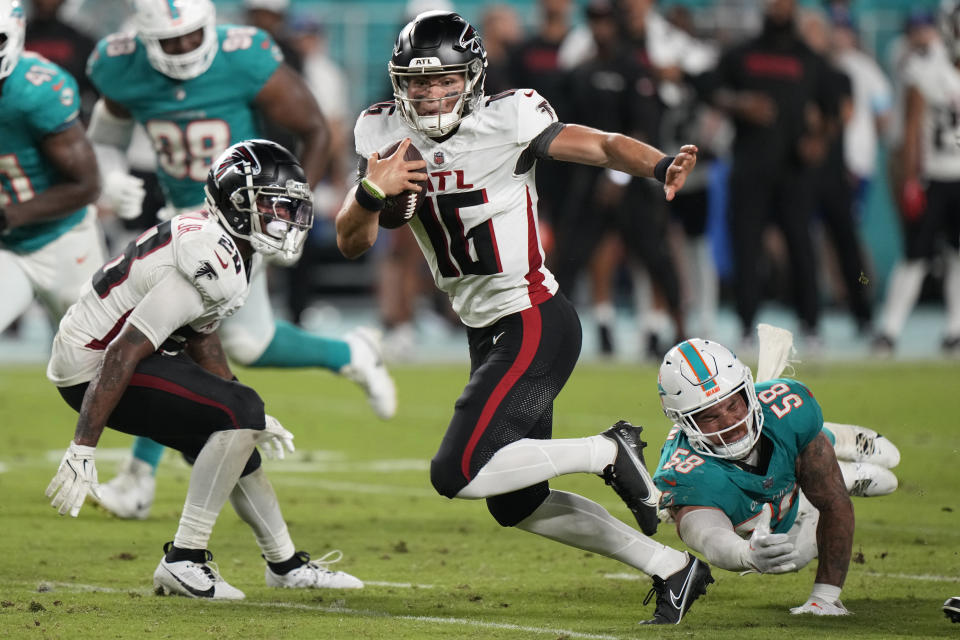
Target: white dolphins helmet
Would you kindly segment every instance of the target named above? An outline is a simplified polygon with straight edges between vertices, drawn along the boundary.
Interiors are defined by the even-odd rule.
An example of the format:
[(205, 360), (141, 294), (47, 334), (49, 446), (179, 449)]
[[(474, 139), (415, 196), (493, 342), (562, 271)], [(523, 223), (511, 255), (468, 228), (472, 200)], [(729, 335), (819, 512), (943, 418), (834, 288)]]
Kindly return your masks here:
[[(218, 48), (215, 20), (215, 9), (211, 0), (134, 0), (134, 22), (138, 37), (145, 46), (149, 62), (158, 71), (179, 81), (194, 78), (205, 72), (213, 62)], [(180, 54), (167, 54), (159, 41), (186, 35), (199, 29), (204, 30), (202, 43), (194, 50)]]
[(0, 0), (0, 80), (10, 75), (17, 64), (24, 45), (25, 22), (23, 8), (19, 0)]
[[(664, 414), (681, 428), (696, 451), (703, 455), (738, 460), (748, 455), (758, 441), (763, 425), (762, 409), (757, 397), (750, 368), (741, 362), (732, 351), (716, 342), (695, 338), (678, 343), (665, 356), (659, 370), (658, 388)], [(697, 423), (697, 414), (737, 394), (742, 393), (747, 409), (743, 418), (715, 432), (704, 433)], [(728, 440), (734, 431), (745, 423), (748, 434), (736, 440)]]

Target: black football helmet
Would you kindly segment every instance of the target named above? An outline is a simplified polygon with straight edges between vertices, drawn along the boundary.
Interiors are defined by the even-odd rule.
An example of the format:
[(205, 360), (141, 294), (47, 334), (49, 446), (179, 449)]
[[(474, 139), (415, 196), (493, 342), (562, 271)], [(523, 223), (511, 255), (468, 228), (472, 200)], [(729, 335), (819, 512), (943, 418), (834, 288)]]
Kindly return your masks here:
[(300, 163), (290, 152), (280, 145), (264, 139), (253, 139), (237, 143), (226, 149), (212, 164), (205, 185), (205, 199), (208, 210), (216, 215), (231, 234), (249, 241), (254, 250), (265, 255), (277, 255), (286, 260), (296, 259), (302, 249), (306, 236), (313, 223), (312, 193)]
[[(402, 29), (398, 37), (388, 68), (399, 112), (411, 127), (431, 137), (438, 137), (449, 133), (466, 117), (479, 108), (482, 97), (487, 61), (486, 53), (479, 33), (457, 13), (441, 11), (428, 11), (418, 15)], [(408, 94), (408, 88), (411, 77), (427, 75), (444, 75), (452, 73), (465, 73), (465, 85), (452, 112), (419, 116)]]

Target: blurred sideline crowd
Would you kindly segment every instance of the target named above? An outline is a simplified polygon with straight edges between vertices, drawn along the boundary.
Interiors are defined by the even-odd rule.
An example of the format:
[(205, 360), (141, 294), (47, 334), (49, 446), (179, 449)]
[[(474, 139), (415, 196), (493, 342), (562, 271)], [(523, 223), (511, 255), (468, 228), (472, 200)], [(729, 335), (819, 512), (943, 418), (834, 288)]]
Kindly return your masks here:
[[(749, 34), (702, 30), (696, 7), (676, 4), (660, 8), (654, 0), (538, 0), (534, 22), (526, 27), (516, 6), (488, 4), (471, 20), (478, 26), (488, 55), (487, 96), (512, 88), (536, 88), (553, 106), (561, 121), (626, 133), (672, 153), (688, 142), (700, 147), (697, 168), (677, 198), (666, 203), (659, 183), (597, 168), (542, 161), (536, 170), (548, 264), (571, 300), (590, 309), (601, 354), (617, 353), (617, 310), (631, 310), (642, 352), (635, 357), (659, 360), (666, 347), (687, 336), (713, 337), (720, 305), (730, 305), (739, 323), (742, 350), (755, 349), (753, 330), (761, 306), (776, 302), (792, 309), (806, 353), (822, 348), (821, 319), (825, 309), (846, 309), (858, 340), (869, 342), (876, 355), (891, 355), (915, 305), (921, 300), (945, 306), (945, 319), (939, 340), (945, 355), (960, 355), (960, 214), (949, 184), (960, 182), (955, 135), (960, 95), (940, 106), (933, 124), (909, 105), (923, 78), (953, 66), (951, 43), (941, 35), (946, 9), (914, 7), (902, 15), (902, 32), (882, 61), (863, 48), (849, 3), (839, 1), (800, 7), (794, 0), (758, 0), (759, 32)], [(243, 0), (236, 18), (267, 31), (312, 90), (331, 128), (332, 161), (315, 193), (317, 218), (302, 259), (294, 267), (271, 267), (270, 282), (276, 310), (295, 323), (306, 323), (318, 300), (376, 300), (388, 360), (401, 361), (415, 356), (424, 316), (457, 324), (446, 300), (439, 298), (411, 232), (406, 227), (382, 233), (375, 251), (359, 263), (347, 263), (336, 248), (333, 217), (356, 171), (351, 131), (360, 106), (348, 104), (350, 78), (330, 54), (325, 25), (287, 0)], [(65, 67), (79, 82), (84, 122), (98, 98), (83, 69), (101, 33), (85, 33), (61, 15), (64, 0), (29, 0), (25, 47)], [(164, 203), (154, 172), (156, 159), (146, 134), (138, 128), (128, 158), (134, 174), (146, 181), (147, 195), (140, 217), (121, 221), (105, 201), (98, 204), (111, 255), (155, 220)], [(872, 252), (863, 237), (868, 193), (877, 180), (887, 183), (899, 217), (901, 254), (889, 274), (877, 274)], [(397, 7), (397, 25), (428, 9), (457, 10), (456, 2), (413, 0)], [(268, 137), (294, 150), (298, 142), (289, 132), (268, 128)], [(370, 102), (393, 99), (383, 59), (383, 93)]]

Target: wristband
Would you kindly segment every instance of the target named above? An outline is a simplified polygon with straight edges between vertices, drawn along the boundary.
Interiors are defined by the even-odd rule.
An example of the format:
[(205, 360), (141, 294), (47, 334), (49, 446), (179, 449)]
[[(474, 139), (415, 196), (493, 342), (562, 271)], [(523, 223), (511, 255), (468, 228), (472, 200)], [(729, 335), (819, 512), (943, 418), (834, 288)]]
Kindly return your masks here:
[(8, 226), (8, 221), (5, 209), (2, 207), (0, 207), (0, 234), (4, 234), (7, 230)]
[(384, 199), (379, 199), (366, 190), (361, 183), (357, 187), (355, 191), (355, 198), (358, 204), (365, 209), (374, 212), (380, 212), (384, 207), (386, 203)]
[(663, 183), (665, 183), (667, 170), (669, 166), (673, 163), (675, 156), (666, 156), (657, 162), (654, 168), (653, 173), (654, 178)]
[(372, 195), (380, 200), (385, 200), (386, 196), (385, 192), (378, 186), (367, 178), (363, 178), (360, 182), (361, 186)]

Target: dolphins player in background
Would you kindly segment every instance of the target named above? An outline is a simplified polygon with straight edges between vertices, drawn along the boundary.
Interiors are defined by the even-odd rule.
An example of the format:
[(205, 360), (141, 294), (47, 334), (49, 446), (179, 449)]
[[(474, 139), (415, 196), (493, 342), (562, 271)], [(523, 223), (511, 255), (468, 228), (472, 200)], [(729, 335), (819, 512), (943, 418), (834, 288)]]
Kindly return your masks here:
[(19, 0), (0, 0), (0, 301), (0, 333), (31, 305), (36, 295), (55, 323), (79, 295), (81, 288), (105, 259), (95, 208), (91, 205), (100, 193), (100, 179), (94, 151), (78, 118), (80, 105), (76, 80), (58, 66), (34, 53), (23, 52), (25, 26), (23, 9)]
[[(317, 184), (326, 162), (328, 134), (322, 113), (304, 81), (283, 60), (278, 48), (264, 31), (248, 26), (215, 25), (215, 8), (210, 0), (134, 0), (135, 33), (116, 33), (102, 40), (88, 63), (88, 74), (102, 96), (95, 107), (90, 129), (105, 174), (105, 195), (122, 217), (138, 217), (143, 196), (142, 182), (127, 173), (125, 156), (135, 121), (143, 125), (158, 155), (158, 177), (167, 200), (166, 215), (196, 210), (203, 205), (203, 184), (212, 160), (233, 142), (258, 136), (257, 119), (260, 115), (295, 134), (302, 143), (300, 157), (310, 185)], [(274, 316), (269, 303), (265, 267), (258, 257), (253, 267), (250, 299), (243, 309), (223, 323), (220, 334), (225, 352), (234, 362), (251, 367), (322, 367), (338, 373), (362, 386), (376, 414), (385, 420), (396, 412), (396, 390), (380, 356), (379, 334), (365, 328), (355, 329), (342, 340), (316, 336)], [(119, 517), (146, 518), (155, 492), (154, 472), (164, 449), (141, 437), (134, 445), (133, 458), (122, 467), (120, 475), (102, 487), (100, 502)], [(288, 264), (298, 259), (299, 254), (282, 250), (270, 260)]]
[(653, 478), (661, 493), (660, 506), (676, 522), (679, 536), (714, 565), (728, 570), (782, 573), (798, 570), (819, 556), (815, 583), (807, 602), (790, 610), (792, 614), (847, 615), (839, 596), (849, 567), (854, 527), (854, 511), (849, 495), (871, 496), (888, 494), (897, 488), (897, 479), (889, 469), (897, 465), (901, 454), (889, 440), (864, 427), (824, 423), (820, 406), (805, 385), (795, 380), (780, 377), (754, 384), (752, 372), (730, 350), (716, 342), (694, 338), (679, 343), (666, 354), (660, 368), (658, 388), (663, 410), (676, 425), (669, 433)]

